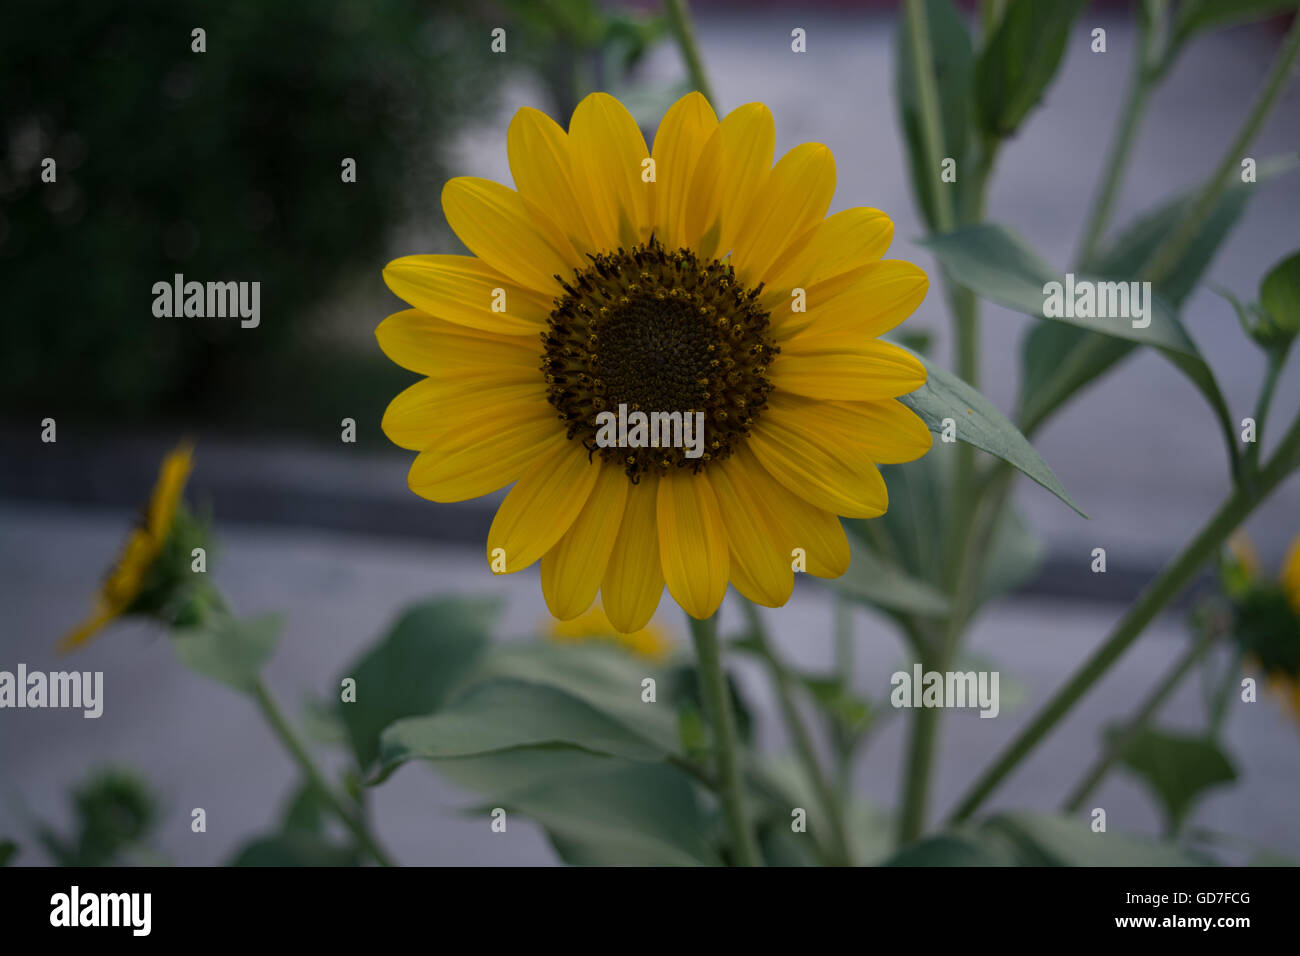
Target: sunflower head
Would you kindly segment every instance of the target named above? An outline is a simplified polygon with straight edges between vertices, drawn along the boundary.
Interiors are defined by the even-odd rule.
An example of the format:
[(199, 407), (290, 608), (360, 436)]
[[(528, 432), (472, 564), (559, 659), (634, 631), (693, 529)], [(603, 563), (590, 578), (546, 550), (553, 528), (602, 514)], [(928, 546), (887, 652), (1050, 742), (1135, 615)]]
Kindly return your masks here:
[[(1300, 722), (1300, 535), (1296, 535), (1290, 547), (1278, 581), (1274, 582), (1259, 575), (1257, 557), (1250, 562), (1239, 559), (1235, 573), (1229, 566), (1224, 578), (1232, 601), (1233, 631), (1234, 637), (1247, 659), (1265, 675), (1267, 686), (1285, 700)], [(1239, 541), (1233, 551), (1253, 555), (1253, 549), (1242, 551), (1243, 546)]]
[(597, 606), (587, 612), (567, 621), (552, 620), (547, 635), (550, 640), (564, 644), (577, 644), (595, 641), (611, 643), (637, 656), (653, 662), (663, 662), (671, 656), (674, 643), (667, 631), (652, 622), (645, 627), (630, 633), (619, 633), (601, 607)]
[(622, 633), (638, 632), (653, 616), (665, 587), (688, 613), (700, 619), (715, 613), (729, 584), (758, 604), (782, 606), (792, 593), (795, 568), (826, 578), (846, 570), (850, 551), (838, 516), (876, 518), (888, 508), (886, 487), (877, 466), (914, 460), (930, 449), (931, 433), (898, 399), (925, 383), (925, 369), (912, 354), (880, 338), (914, 311), (929, 287), (925, 273), (911, 263), (883, 259), (894, 229), (885, 212), (862, 206), (827, 215), (835, 187), (835, 159), (822, 143), (797, 145), (774, 163), (775, 123), (763, 104), (749, 103), (720, 119), (697, 92), (671, 106), (650, 145), (619, 101), (598, 92), (580, 102), (566, 130), (535, 109), (521, 109), (510, 124), (506, 146), (515, 188), (467, 176), (449, 181), (441, 194), (445, 218), (473, 255), (414, 255), (395, 260), (383, 272), (388, 286), (414, 308), (386, 318), (376, 331), (380, 346), (394, 361), (425, 377), (393, 400), (382, 423), (391, 441), (418, 452), (408, 480), (413, 491), (436, 502), (462, 501), (510, 487), (489, 531), (486, 553), (492, 571), (510, 573), (540, 562), (543, 593), (552, 615), (565, 621), (583, 614), (599, 596), (613, 628)]
[(192, 548), (207, 545), (206, 528), (183, 506), (183, 492), (192, 467), (192, 446), (183, 443), (163, 458), (153, 491), (136, 524), (129, 533), (118, 558), (108, 572), (96, 597), (91, 615), (58, 643), (61, 652), (84, 645), (104, 626), (121, 615), (158, 615), (176, 604), (191, 579)]

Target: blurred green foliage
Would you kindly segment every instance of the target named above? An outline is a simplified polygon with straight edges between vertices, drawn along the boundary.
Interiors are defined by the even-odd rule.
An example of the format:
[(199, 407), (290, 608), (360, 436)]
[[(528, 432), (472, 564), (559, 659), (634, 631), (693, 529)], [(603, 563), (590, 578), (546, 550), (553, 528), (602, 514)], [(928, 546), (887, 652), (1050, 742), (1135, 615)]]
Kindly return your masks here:
[(157, 804), (144, 781), (130, 770), (109, 768), (92, 773), (71, 795), (74, 817), (73, 831), (67, 835), (59, 834), (47, 825), (41, 824), (36, 836), (57, 866), (95, 866), (120, 865), (142, 855), (153, 856), (147, 845), (157, 825), (159, 816)]
[[(252, 382), (273, 375), (288, 383), (304, 368), (305, 323), (349, 275), (372, 273), (376, 290), (391, 228), (404, 222), (440, 223), (441, 148), (458, 125), (484, 111), (501, 71), (491, 57), (486, 33), (465, 2), (302, 0), (236, 4), (150, 0), (110, 5), (66, 0), (11, 0), (0, 17), (0, 259), (5, 288), (4, 346), (0, 351), (0, 400), (8, 410), (92, 411), (111, 416), (228, 411), (226, 396), (259, 392)], [(254, 331), (220, 318), (158, 319), (152, 315), (152, 285), (179, 272), (196, 281), (261, 281), (261, 326)], [(357, 160), (357, 183), (341, 182), (342, 158)], [(45, 156), (57, 161), (57, 182), (40, 181)], [(206, 52), (193, 52), (191, 30), (206, 30)], [(296, 392), (282, 388), (263, 403), (291, 398)]]

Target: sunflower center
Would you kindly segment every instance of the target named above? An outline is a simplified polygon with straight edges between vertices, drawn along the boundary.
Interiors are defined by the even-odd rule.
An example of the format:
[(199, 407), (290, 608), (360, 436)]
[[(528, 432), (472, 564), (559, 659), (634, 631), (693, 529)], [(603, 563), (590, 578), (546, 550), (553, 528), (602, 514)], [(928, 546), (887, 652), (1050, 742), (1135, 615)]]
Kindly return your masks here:
[(643, 475), (688, 466), (697, 471), (710, 461), (725, 459), (749, 432), (772, 390), (766, 371), (778, 350), (769, 336), (769, 314), (756, 304), (762, 285), (749, 291), (738, 286), (732, 268), (715, 260), (703, 261), (684, 248), (670, 253), (654, 238), (630, 250), (591, 256), (592, 266), (561, 282), (566, 294), (557, 299), (544, 338), (543, 370), (548, 386), (548, 397), (566, 423), (568, 436), (605, 460), (622, 464), (633, 483)]

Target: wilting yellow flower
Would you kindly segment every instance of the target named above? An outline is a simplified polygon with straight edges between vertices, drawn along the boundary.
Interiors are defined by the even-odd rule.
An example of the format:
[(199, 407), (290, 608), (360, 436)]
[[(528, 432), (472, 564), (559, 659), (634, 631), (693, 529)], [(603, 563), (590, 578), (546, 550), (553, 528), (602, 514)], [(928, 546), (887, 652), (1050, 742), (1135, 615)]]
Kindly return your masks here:
[[(781, 606), (791, 595), (796, 554), (811, 575), (836, 578), (848, 568), (849, 548), (837, 515), (872, 518), (887, 510), (887, 491), (876, 465), (914, 460), (928, 451), (932, 437), (919, 418), (895, 399), (924, 384), (925, 369), (909, 352), (876, 338), (911, 315), (929, 288), (925, 272), (907, 262), (880, 260), (892, 237), (892, 222), (877, 209), (854, 208), (826, 217), (836, 182), (832, 152), (822, 144), (799, 144), (773, 165), (774, 119), (763, 104), (742, 105), (719, 122), (705, 98), (692, 92), (669, 109), (649, 149), (635, 121), (616, 99), (597, 92), (579, 103), (567, 132), (539, 111), (522, 108), (508, 128), (507, 151), (516, 189), (470, 176), (452, 179), (441, 193), (446, 219), (474, 256), (424, 255), (399, 258), (383, 270), (388, 287), (415, 308), (390, 316), (376, 329), (380, 346), (393, 361), (427, 377), (396, 397), (382, 422), (394, 443), (419, 452), (408, 477), (412, 491), (437, 502), (465, 501), (513, 484), (491, 525), (486, 548), (495, 570), (518, 571), (540, 561), (544, 598), (555, 618), (571, 619), (589, 608), (599, 591), (612, 625), (627, 633), (648, 623), (665, 587), (689, 614), (702, 619), (717, 610), (729, 582), (762, 605)], [(691, 448), (693, 413), (703, 414), (703, 440)], [(624, 444), (608, 421), (623, 408)], [(652, 432), (665, 440), (657, 446), (637, 446)]]
[(162, 550), (174, 523), (185, 485), (192, 468), (192, 446), (181, 445), (164, 457), (151, 497), (139, 522), (132, 530), (117, 561), (110, 570), (96, 597), (94, 610), (89, 618), (61, 640), (58, 646), (60, 651), (67, 651), (83, 644), (108, 623), (128, 610), (140, 596), (152, 567)]
[(562, 643), (580, 643), (595, 640), (609, 641), (639, 656), (655, 661), (667, 660), (672, 651), (672, 642), (667, 632), (653, 623), (632, 633), (619, 633), (601, 607), (597, 606), (573, 619), (566, 621), (553, 620), (548, 635), (552, 640)]
[(1229, 544), (1244, 582), (1233, 597), (1235, 635), (1252, 666), (1264, 672), (1267, 687), (1288, 705), (1296, 720), (1300, 723), (1300, 534), (1291, 543), (1277, 586), (1258, 577), (1259, 561), (1245, 536), (1236, 536)]

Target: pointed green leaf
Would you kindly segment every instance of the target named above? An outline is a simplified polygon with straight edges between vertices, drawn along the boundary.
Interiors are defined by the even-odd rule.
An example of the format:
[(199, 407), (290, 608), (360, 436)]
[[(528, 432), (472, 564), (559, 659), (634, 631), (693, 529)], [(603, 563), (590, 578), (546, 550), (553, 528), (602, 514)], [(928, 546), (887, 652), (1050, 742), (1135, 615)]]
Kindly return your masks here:
[(922, 358), (928, 372), (926, 384), (914, 392), (898, 399), (920, 416), (933, 433), (942, 434), (944, 418), (952, 418), (956, 423), (956, 437), (1006, 461), (1059, 498), (1082, 516), (1088, 517), (1073, 501), (1054, 474), (1030, 443), (1010, 421), (980, 393), (955, 375)]
[(250, 693), (259, 679), (262, 667), (273, 653), (283, 631), (283, 615), (268, 614), (240, 620), (223, 614), (199, 627), (173, 629), (171, 644), (178, 658), (196, 672), (245, 693)]
[(1054, 78), (1063, 57), (1073, 21), (1083, 5), (1083, 0), (1012, 0), (980, 55), (974, 71), (975, 97), (979, 120), (986, 132), (997, 137), (1008, 137), (1016, 131), (1025, 117), (1039, 101)]

